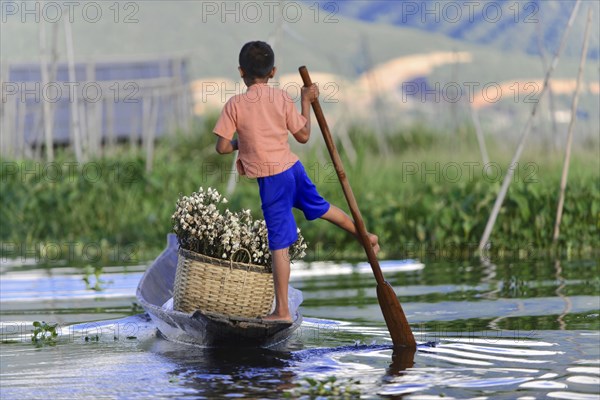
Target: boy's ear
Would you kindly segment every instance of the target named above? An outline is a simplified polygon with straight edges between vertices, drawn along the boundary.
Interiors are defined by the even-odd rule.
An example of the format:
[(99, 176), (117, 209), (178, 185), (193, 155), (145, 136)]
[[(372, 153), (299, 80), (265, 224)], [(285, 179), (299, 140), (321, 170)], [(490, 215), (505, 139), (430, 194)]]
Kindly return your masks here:
[(238, 70), (240, 74), (240, 78), (241, 77), (243, 78), (245, 74), (245, 73), (241, 67), (238, 67)]
[(277, 69), (276, 67), (273, 67), (269, 76), (270, 79), (274, 77), (276, 73)]

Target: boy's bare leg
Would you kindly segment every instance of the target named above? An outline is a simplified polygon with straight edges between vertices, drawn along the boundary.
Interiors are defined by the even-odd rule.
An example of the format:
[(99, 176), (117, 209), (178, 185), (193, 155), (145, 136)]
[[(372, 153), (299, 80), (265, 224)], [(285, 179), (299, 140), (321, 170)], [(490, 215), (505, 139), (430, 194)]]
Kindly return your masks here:
[(275, 293), (275, 299), (276, 305), (273, 313), (261, 319), (268, 320), (285, 321), (287, 322), (292, 320), (288, 304), (288, 287), (290, 275), (290, 262), (287, 248), (279, 250), (272, 250), (273, 268), (273, 273)]
[[(321, 218), (326, 220), (336, 225), (350, 233), (356, 237), (359, 241), (361, 241), (357, 231), (353, 220), (343, 211), (334, 205), (330, 205), (330, 208)], [(369, 239), (374, 250), (376, 255), (380, 249), (378, 242), (378, 238), (375, 234), (368, 233)]]

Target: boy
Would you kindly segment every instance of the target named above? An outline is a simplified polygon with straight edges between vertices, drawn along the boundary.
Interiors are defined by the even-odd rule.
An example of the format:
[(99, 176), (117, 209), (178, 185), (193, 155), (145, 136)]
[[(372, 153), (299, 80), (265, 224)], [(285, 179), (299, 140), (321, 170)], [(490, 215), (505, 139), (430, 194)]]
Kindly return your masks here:
[[(301, 89), (301, 115), (296, 109), (293, 101), (285, 91), (268, 86), (267, 81), (275, 76), (274, 53), (266, 42), (255, 41), (244, 44), (239, 55), (239, 72), (248, 88), (246, 93), (234, 96), (225, 105), (213, 131), (218, 137), (216, 151), (220, 154), (227, 154), (239, 149), (236, 167), (240, 175), (257, 178), (264, 217), (267, 226), (269, 246), (272, 253), (275, 294), (275, 308), (273, 313), (263, 318), (264, 322), (291, 323), (292, 319), (288, 305), (288, 287), (290, 272), (288, 249), (298, 238), (292, 207), (302, 210), (307, 220), (322, 218), (335, 224), (358, 238), (355, 224), (348, 215), (322, 198), (309, 178), (297, 156), (291, 152), (288, 142), (288, 130), (299, 143), (305, 143), (309, 140), (311, 131), (310, 105), (319, 95), (317, 85)], [(379, 251), (378, 237), (369, 233), (370, 242), (375, 251)], [(232, 139), (236, 131), (239, 138)]]

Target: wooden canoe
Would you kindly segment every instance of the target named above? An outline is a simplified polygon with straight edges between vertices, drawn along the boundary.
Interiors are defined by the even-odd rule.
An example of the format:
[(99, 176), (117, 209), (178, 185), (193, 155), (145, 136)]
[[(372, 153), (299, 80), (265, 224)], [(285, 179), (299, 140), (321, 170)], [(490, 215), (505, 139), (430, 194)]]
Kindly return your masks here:
[(173, 296), (173, 292), (177, 262), (178, 243), (175, 234), (168, 234), (167, 239), (167, 247), (148, 268), (142, 277), (137, 287), (136, 296), (140, 304), (148, 314), (160, 332), (166, 339), (176, 342), (205, 346), (217, 346), (224, 345), (273, 347), (286, 341), (302, 323), (302, 317), (298, 310), (294, 316), (293, 324), (265, 324), (259, 319), (236, 317), (217, 314), (204, 313), (199, 310), (193, 313), (186, 313), (162, 307)]

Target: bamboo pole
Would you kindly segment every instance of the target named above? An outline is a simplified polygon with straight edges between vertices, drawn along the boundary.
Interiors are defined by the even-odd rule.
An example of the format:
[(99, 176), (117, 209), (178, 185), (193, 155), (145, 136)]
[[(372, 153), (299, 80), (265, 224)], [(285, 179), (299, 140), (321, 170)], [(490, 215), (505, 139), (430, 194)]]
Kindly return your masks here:
[[(17, 105), (18, 99), (10, 99), (3, 108), (4, 110), (4, 134), (7, 145), (5, 148), (6, 155), (15, 158), (15, 154), (17, 153), (16, 141), (15, 132), (16, 134), (17, 110)], [(6, 73), (6, 77), (8, 77), (8, 73)], [(7, 65), (7, 69), (10, 67)]]
[[(86, 105), (84, 109), (85, 111), (87, 123), (87, 128), (85, 133), (87, 138), (87, 142), (89, 146), (89, 154), (94, 157), (99, 157), (101, 153), (102, 132), (100, 110), (102, 102), (100, 100), (96, 101), (90, 101), (90, 99), (84, 99)], [(88, 60), (86, 64), (86, 82), (92, 82), (96, 83), (96, 63), (92, 60)], [(100, 98), (103, 96), (101, 91)]]
[[(94, 118), (95, 114), (95, 103), (91, 102), (86, 97), (87, 93), (82, 92), (82, 96), (83, 102), (82, 106), (83, 114), (85, 115), (84, 120), (87, 122), (82, 131), (82, 137), (86, 137), (88, 155), (93, 160), (97, 155), (96, 149), (95, 120)], [(85, 64), (85, 76), (83, 85), (94, 80), (94, 72), (91, 61), (87, 60)]]
[(149, 120), (146, 129), (147, 130), (144, 134), (146, 142), (145, 144), (146, 154), (146, 158), (145, 169), (147, 173), (151, 172), (153, 164), (154, 146), (154, 142), (157, 128), (158, 116), (158, 112), (160, 104), (160, 95), (158, 90), (152, 90), (150, 97), (149, 116)]
[(149, 128), (149, 123), (150, 115), (152, 104), (152, 98), (147, 95), (147, 93), (142, 93), (142, 105), (141, 103), (142, 110), (142, 114), (140, 132), (140, 149), (145, 149), (147, 145), (147, 139)]
[[(43, 98), (41, 98), (42, 104), (42, 109), (46, 154), (46, 158), (48, 162), (53, 162), (54, 158), (53, 139), (53, 122), (51, 118), (50, 102)], [(47, 88), (49, 81), (49, 77), (47, 51), (46, 24), (44, 19), (42, 17), (38, 27), (39, 37), (40, 67), (41, 71), (42, 88)], [(43, 96), (46, 91), (42, 89), (41, 94)]]
[[(448, 101), (444, 101), (443, 104), (447, 106), (450, 115), (452, 130), (446, 129), (448, 131), (449, 143), (449, 147), (452, 152), (457, 151), (457, 143), (461, 142), (460, 137), (461, 125), (459, 121), (458, 116), (459, 111), (457, 102)], [(458, 57), (456, 48), (453, 48), (452, 52), (453, 56), (453, 61), (451, 65), (450, 72), (450, 82), (454, 83), (458, 82), (458, 63), (459, 57)]]
[[(340, 138), (341, 144), (350, 163), (350, 165), (355, 166), (357, 159), (357, 153), (355, 148), (350, 139), (348, 126), (349, 126), (348, 118), (345, 117), (349, 112), (347, 102), (340, 102), (335, 106), (336, 112), (333, 124), (333, 129), (335, 130), (336, 136)], [(327, 58), (335, 70), (344, 70), (345, 65), (338, 60), (334, 53), (324, 52), (323, 56)], [(317, 144), (313, 141), (312, 148)], [(324, 159), (326, 158), (322, 157), (320, 158)]]
[(559, 198), (553, 236), (553, 245), (556, 245), (558, 241), (564, 203), (565, 193), (569, 170), (571, 151), (574, 132), (574, 128), (577, 118), (577, 108), (582, 79), (586, 61), (589, 41), (589, 35), (593, 13), (592, 8), (589, 8), (587, 18), (584, 40), (577, 79), (576, 87), (572, 102), (571, 111), (571, 118), (568, 130), (567, 140), (563, 167), (560, 186)]
[(111, 97), (108, 97), (104, 99), (106, 102), (106, 122), (107, 140), (108, 146), (112, 151), (116, 145), (116, 139), (114, 125), (114, 109), (115, 99)]
[[(44, 134), (45, 136), (44, 123), (43, 106), (42, 102), (36, 102), (36, 106), (40, 107), (33, 107), (32, 114), (33, 114), (32, 119), (33, 124), (29, 132), (31, 133), (30, 138), (31, 147), (32, 151), (32, 158), (38, 160), (42, 160), (42, 149), (45, 144)], [(41, 67), (40, 72), (41, 74)], [(41, 76), (40, 79), (41, 82)], [(40, 95), (41, 98), (41, 92)]]
[(45, 134), (44, 123), (43, 106), (41, 103), (38, 108), (33, 108), (32, 112), (33, 116), (33, 125), (29, 132), (31, 132), (30, 140), (31, 146), (31, 150), (32, 158), (36, 160), (42, 160), (42, 149), (45, 145), (45, 140), (44, 136)]
[(347, 119), (343, 115), (343, 111), (341, 117), (339, 111), (334, 120), (333, 127), (337, 134), (337, 137), (339, 137), (344, 150), (346, 155), (352, 166), (356, 165), (356, 163), (358, 156), (355, 148), (350, 139), (348, 132), (349, 131)]
[[(16, 100), (7, 98), (0, 108), (0, 153), (4, 157), (14, 156), (13, 139), (14, 129), (11, 127), (15, 120), (15, 113), (12, 111), (14, 107), (13, 106)], [(8, 82), (8, 73), (10, 66), (9, 64), (3, 64), (0, 59), (0, 85), (4, 86), (4, 82)]]
[(177, 60), (173, 60), (172, 62), (174, 85), (177, 89), (176, 101), (177, 129), (183, 130), (185, 134), (189, 134), (189, 130), (186, 127), (186, 120), (185, 105), (186, 103), (182, 73), (183, 64), (183, 60), (179, 59)]
[(16, 103), (17, 105), (17, 117), (18, 119), (16, 133), (16, 137), (17, 153), (19, 158), (25, 158), (25, 139), (24, 137), (25, 133), (25, 129), (27, 102), (22, 102), (20, 101)]
[[(70, 107), (71, 111), (71, 133), (73, 140), (73, 145), (77, 162), (81, 163), (85, 161), (85, 155), (82, 146), (80, 129), (79, 103), (78, 98), (77, 89), (72, 91), (73, 98), (70, 99), (71, 103)], [(64, 18), (65, 34), (69, 82), (77, 82), (74, 63), (74, 50), (72, 32), (70, 18)]]
[(95, 104), (95, 123), (97, 131), (96, 143), (97, 151), (97, 156), (102, 158), (105, 153), (105, 150), (103, 146), (104, 133), (105, 131), (103, 124), (103, 118), (104, 108), (103, 95)]
[[(51, 41), (49, 67), (48, 69), (49, 73), (49, 78), (50, 82), (57, 82), (58, 55), (58, 33), (59, 23), (53, 23), (52, 26), (51, 37)], [(51, 126), (54, 128), (55, 114), (56, 105), (54, 103), (50, 103), (49, 106), (50, 113), (49, 117)]]
[(577, 0), (562, 36), (559, 47), (546, 74), (541, 92), (539, 96), (539, 100), (534, 105), (530, 116), (524, 128), (515, 153), (512, 159), (505, 176), (499, 193), (497, 197), (478, 247), (481, 254), (486, 247), (499, 212), (513, 177), (514, 171), (520, 158), (522, 152), (527, 138), (531, 129), (532, 123), (537, 111), (540, 102), (548, 87), (549, 80), (558, 63), (562, 51), (565, 46), (567, 37), (575, 19), (578, 10), (582, 0)]
[(177, 93), (175, 89), (171, 87), (168, 94), (168, 107), (166, 108), (164, 113), (166, 120), (165, 126), (170, 134), (175, 134), (177, 131), (177, 125), (176, 110), (177, 112), (176, 103), (176, 99)]
[[(558, 133), (556, 118), (556, 111), (554, 93), (551, 86), (548, 88), (549, 104), (549, 110), (551, 118), (552, 126), (552, 145), (554, 151), (557, 147)], [(547, 63), (544, 45), (541, 40), (541, 32), (540, 30), (541, 24), (538, 23), (536, 26), (537, 30), (537, 43), (540, 56), (542, 63), (543, 69), (547, 71)]]
[[(52, 143), (53, 145), (54, 119), (54, 111), (55, 107), (53, 102), (45, 102), (43, 98), (39, 108), (39, 112), (36, 108), (33, 112), (34, 116), (33, 126), (30, 132), (35, 135), (32, 139), (33, 149), (32, 154), (34, 159), (41, 159), (42, 148), (45, 143), (44, 137), (47, 131), (44, 127), (49, 126), (51, 131)], [(46, 55), (47, 40), (45, 39), (46, 33), (46, 24), (43, 20), (39, 26), (40, 43), (41, 79), (43, 86), (49, 82), (56, 82), (56, 73), (58, 53), (57, 51), (58, 23), (52, 23), (51, 46), (49, 52), (50, 60), (46, 62), (47, 68), (43, 67), (44, 61), (43, 59)], [(44, 79), (43, 75), (46, 71), (48, 78)], [(46, 93), (44, 90), (42, 93)]]
[(191, 87), (190, 83), (185, 81), (184, 86), (184, 93), (186, 112), (186, 116), (187, 120), (186, 121), (187, 131), (191, 133), (192, 128), (193, 124), (194, 115), (193, 102)]
[(54, 83), (57, 79), (58, 57), (58, 33), (59, 23), (53, 23), (52, 28), (51, 44), (50, 55), (50, 80)]
[(87, 132), (89, 131), (88, 126), (88, 113), (87, 111), (88, 103), (79, 101), (78, 107), (77, 107), (80, 132), (81, 146), (84, 157), (83, 162), (87, 162), (90, 157), (90, 150), (88, 137)]
[(479, 116), (476, 109), (475, 109), (472, 104), (470, 106), (471, 116), (475, 129), (477, 139), (482, 159), (484, 166), (489, 164), (489, 158), (484, 139), (483, 131), (481, 125), (480, 121)]
[[(131, 116), (130, 123), (131, 128), (130, 129), (129, 148), (130, 154), (135, 155), (137, 154), (137, 150), (139, 146), (140, 138), (140, 134), (139, 130), (143, 129), (143, 126), (140, 126), (140, 121), (138, 115), (139, 110), (136, 102), (135, 113), (137, 115)], [(143, 101), (142, 96), (137, 98)], [(143, 113), (143, 104), (139, 106), (142, 108)]]
[(370, 48), (364, 34), (361, 38), (361, 46), (364, 57), (366, 70), (367, 84), (369, 92), (372, 96), (373, 102), (373, 110), (375, 126), (375, 137), (377, 141), (380, 154), (385, 157), (389, 156), (390, 152), (386, 137), (387, 131), (389, 130), (386, 118), (383, 112), (386, 106), (383, 102), (378, 78), (374, 69), (374, 65), (370, 53)]

